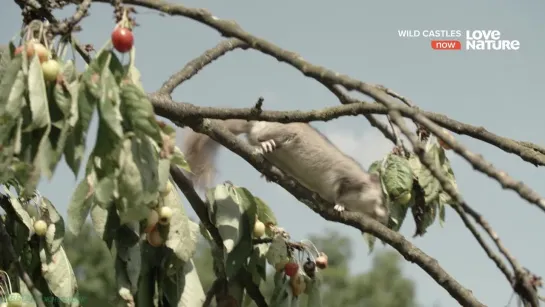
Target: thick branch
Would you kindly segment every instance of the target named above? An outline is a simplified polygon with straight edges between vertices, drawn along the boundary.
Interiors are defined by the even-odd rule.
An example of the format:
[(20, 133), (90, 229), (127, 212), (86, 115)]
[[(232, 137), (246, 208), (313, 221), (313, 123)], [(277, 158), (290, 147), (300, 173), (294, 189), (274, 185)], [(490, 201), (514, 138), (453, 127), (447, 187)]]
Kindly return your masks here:
[(199, 121), (188, 124), (191, 128), (198, 132), (206, 134), (240, 156), (268, 178), (284, 188), (300, 201), (304, 203), (327, 220), (338, 222), (355, 227), (361, 231), (370, 233), (393, 247), (409, 261), (416, 263), (444, 288), (463, 306), (485, 306), (473, 296), (471, 292), (460, 284), (438, 265), (437, 261), (413, 245), (400, 234), (391, 230), (370, 218), (362, 214), (351, 212), (346, 212), (339, 214), (333, 209), (333, 205), (326, 202), (316, 194), (301, 186), (293, 180), (278, 173), (272, 165), (266, 161), (262, 155), (253, 152), (250, 145), (236, 137), (222, 126), (205, 118), (204, 122)]
[[(237, 38), (246, 43), (252, 48), (258, 50), (275, 58), (279, 61), (286, 63), (301, 71), (304, 75), (312, 78), (325, 85), (339, 84), (349, 90), (356, 90), (362, 93), (370, 96), (382, 103), (386, 98), (386, 101), (393, 102), (382, 91), (373, 86), (369, 85), (345, 75), (340, 74), (320, 66), (311, 64), (295, 53), (281, 48), (265, 40), (252, 35), (244, 30), (234, 21), (224, 20), (220, 19), (204, 9), (198, 9), (188, 8), (182, 5), (174, 4), (161, 0), (124, 0), (125, 3), (133, 4), (160, 11), (172, 15), (178, 15), (186, 17), (207, 25), (217, 30), (224, 36)], [(497, 142), (503, 139), (488, 132), (482, 128), (475, 127), (476, 129), (467, 130), (461, 129), (456, 132), (456, 125), (447, 128), (453, 128), (455, 132), (469, 135), (478, 132), (490, 139), (499, 147), (508, 152), (514, 153), (518, 152), (523, 159), (536, 165), (545, 165), (545, 157), (538, 152), (523, 145), (524, 143), (513, 141), (503, 144)], [(96, 2), (107, 2), (107, 0), (99, 0)], [(532, 146), (540, 148), (536, 145)]]
[(214, 47), (206, 51), (200, 56), (189, 62), (185, 66), (182, 70), (172, 75), (162, 86), (159, 92), (169, 94), (171, 94), (177, 86), (193, 77), (195, 75), (203, 68), (228, 52), (239, 48), (246, 49), (249, 47), (245, 43), (237, 39), (229, 39), (221, 42)]

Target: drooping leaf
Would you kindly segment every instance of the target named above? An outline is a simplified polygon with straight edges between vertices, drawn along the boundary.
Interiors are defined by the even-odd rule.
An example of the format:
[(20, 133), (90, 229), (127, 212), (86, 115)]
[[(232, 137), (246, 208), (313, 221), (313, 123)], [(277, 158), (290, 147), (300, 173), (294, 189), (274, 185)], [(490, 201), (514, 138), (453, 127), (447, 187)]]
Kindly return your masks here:
[(217, 186), (214, 192), (214, 201), (215, 205), (214, 216), (214, 220), (224, 244), (226, 275), (229, 277), (234, 276), (238, 271), (246, 262), (253, 249), (252, 242), (252, 233), (255, 216), (257, 212), (257, 205), (254, 197), (246, 188), (236, 187), (229, 183), (225, 183)]
[(138, 288), (135, 299), (135, 306), (155, 306), (154, 301), (154, 295), (155, 287), (157, 279), (157, 274), (155, 274), (154, 269), (156, 266), (156, 261), (161, 256), (157, 253), (157, 249), (153, 248), (148, 244), (141, 244), (141, 262), (140, 277), (138, 283)]
[(148, 203), (157, 199), (160, 185), (160, 181), (158, 167), (158, 156), (156, 148), (154, 147), (150, 138), (144, 136), (135, 138), (132, 144), (133, 157), (141, 175), (142, 182), (143, 202)]
[(11, 88), (8, 92), (7, 100), (0, 107), (0, 116), (2, 116), (5, 125), (7, 121), (13, 120), (19, 117), (21, 113), (21, 110), (24, 106), (24, 95), (26, 88), (26, 84), (23, 72), (19, 71), (16, 76)]
[(64, 81), (68, 83), (70, 83), (74, 82), (77, 78), (77, 73), (76, 68), (73, 61), (71, 60), (67, 60), (64, 64), (62, 68), (62, 72)]
[(306, 287), (306, 292), (308, 296), (307, 302), (307, 306), (310, 307), (320, 307), (322, 306), (321, 283), (321, 279), (319, 278), (315, 278), (308, 281), (307, 280)]
[(146, 218), (149, 212), (149, 208), (142, 198), (143, 192), (142, 176), (138, 167), (134, 160), (135, 158), (132, 148), (133, 148), (133, 141), (129, 138), (123, 141), (123, 148), (120, 155), (120, 164), (121, 168), (118, 180), (118, 185), (119, 197), (118, 208), (120, 219), (122, 224), (129, 221), (138, 221)]
[(158, 143), (162, 143), (162, 139), (159, 126), (155, 118), (153, 107), (146, 94), (142, 91), (128, 79), (126, 79), (121, 87), (121, 113), (123, 118), (127, 120), (130, 131), (142, 132), (150, 137)]
[(198, 273), (195, 267), (193, 260), (191, 259), (184, 267), (182, 272), (184, 275), (185, 283), (185, 287), (183, 288), (183, 292), (177, 305), (181, 307), (186, 306), (202, 306), (204, 302), (206, 297), (203, 288), (199, 279)]
[(268, 248), (268, 244), (258, 244), (253, 247), (253, 250), (248, 263), (248, 270), (252, 275), (252, 277), (254, 284), (259, 285), (262, 280), (266, 280), (266, 255)]
[[(122, 262), (116, 265), (116, 270), (122, 270), (130, 285), (131, 294), (135, 294), (138, 288), (138, 280), (140, 275), (140, 271), (142, 266), (141, 261), (141, 246), (138, 234), (138, 223), (131, 222), (133, 223), (128, 223), (119, 228), (116, 236), (117, 260), (116, 262)], [(129, 238), (132, 236), (136, 238)], [(128, 231), (120, 232), (124, 230)]]
[(414, 193), (415, 200), (414, 204), (411, 208), (413, 217), (415, 221), (416, 226), (416, 230), (414, 236), (423, 236), (426, 232), (427, 228), (432, 225), (435, 220), (437, 213), (438, 205), (436, 202), (428, 203), (425, 202), (425, 195), (422, 189), (416, 188), (413, 193)]
[(386, 190), (391, 199), (395, 199), (401, 195), (408, 192), (412, 191), (413, 179), (414, 175), (409, 164), (406, 159), (397, 155), (390, 154), (386, 160), (382, 174), (382, 178), (385, 185)]
[[(100, 98), (99, 101), (99, 114), (102, 119), (108, 126), (117, 138), (121, 138), (123, 136), (122, 119), (120, 109), (121, 105), (120, 94), (120, 90), (111, 71), (108, 66), (104, 66), (101, 71), (99, 91)], [(107, 61), (109, 65), (111, 57), (115, 57), (112, 51)]]
[(105, 177), (99, 180), (97, 185), (95, 189), (95, 201), (102, 207), (107, 209), (112, 202), (113, 202), (116, 191), (116, 179), (113, 175)]
[(277, 225), (278, 223), (274, 214), (270, 207), (261, 199), (259, 197), (255, 197), (257, 212), (258, 219), (264, 223), (265, 225), (269, 224), (273, 225)]
[(368, 171), (371, 175), (371, 173), (376, 173), (374, 174), (380, 175), (381, 171), (381, 167), (383, 162), (382, 160), (380, 160), (373, 162), (369, 167)]
[(31, 128), (41, 128), (49, 125), (49, 112), (47, 96), (44, 78), (39, 58), (35, 55), (30, 62), (30, 65), (28, 73), (28, 87), (30, 107), (32, 114), (32, 119)]
[[(408, 160), (412, 170), (416, 176), (419, 185), (424, 191), (424, 202), (429, 203), (433, 201), (438, 197), (441, 190), (441, 186), (439, 182), (427, 168), (420, 161), (418, 156), (411, 154)], [(432, 161), (438, 161), (437, 148), (436, 146), (431, 146), (426, 154), (431, 157)]]
[(54, 295), (62, 302), (69, 305), (77, 298), (76, 294), (77, 290), (77, 282), (72, 268), (65, 252), (61, 246), (55, 254), (50, 254), (44, 249), (40, 249), (40, 258), (42, 265), (41, 271), (43, 276), (46, 281), (49, 288)]
[(173, 214), (171, 220), (176, 222), (171, 222), (168, 226), (168, 234), (165, 245), (173, 251), (174, 255), (183, 262), (188, 262), (195, 253), (197, 245), (197, 229), (192, 229), (190, 226), (190, 221), (184, 210), (179, 194), (174, 189), (164, 198), (163, 205), (171, 208)]
[(3, 77), (11, 62), (14, 57), (12, 57), (12, 53), (11, 49), (14, 48), (13, 44), (11, 41), (8, 47), (0, 48), (0, 79), (1, 81)]
[(62, 245), (64, 239), (65, 233), (65, 227), (64, 222), (62, 218), (59, 213), (51, 202), (46, 198), (42, 198), (43, 203), (45, 206), (46, 212), (45, 216), (47, 217), (49, 223), (47, 233), (46, 231), (45, 241), (47, 245), (49, 252), (53, 254), (57, 252)]
[(75, 190), (73, 194), (67, 210), (68, 216), (68, 228), (74, 235), (78, 235), (88, 215), (94, 200), (94, 191), (96, 184), (96, 175), (93, 173), (91, 173), (79, 183)]
[[(85, 150), (86, 140), (88, 130), (93, 113), (98, 100), (97, 98), (93, 97), (85, 82), (81, 82), (79, 86), (77, 94), (77, 121), (75, 122), (73, 131), (67, 138), (64, 152), (66, 161), (73, 173), (77, 176)], [(88, 72), (85, 72), (83, 78), (87, 77)]]
[(28, 237), (26, 239), (28, 240), (34, 233), (34, 229), (32, 220), (29, 214), (23, 207), (21, 203), (18, 198), (11, 196), (9, 200), (10, 204), (14, 211), (17, 216), (18, 220), (24, 224), (28, 229), (29, 233)]
[(3, 72), (2, 79), (0, 79), (0, 107), (5, 105), (6, 101), (7, 101), (12, 89), (15, 82), (18, 76), (18, 74), (22, 67), (22, 57), (16, 57), (12, 60), (11, 60)]
[(106, 242), (108, 248), (111, 248), (114, 239), (120, 226), (120, 222), (119, 217), (114, 206), (111, 206), (107, 209), (105, 209), (96, 204), (92, 206), (91, 213), (91, 218), (94, 229), (102, 240)]
[(369, 254), (371, 254), (373, 252), (376, 241), (376, 237), (368, 233), (363, 233), (363, 237), (366, 242), (367, 242), (369, 250)]
[(190, 167), (186, 160), (184, 155), (177, 146), (176, 148), (175, 146), (173, 154), (170, 159), (170, 162), (175, 165), (188, 172), (192, 172), (191, 171)]

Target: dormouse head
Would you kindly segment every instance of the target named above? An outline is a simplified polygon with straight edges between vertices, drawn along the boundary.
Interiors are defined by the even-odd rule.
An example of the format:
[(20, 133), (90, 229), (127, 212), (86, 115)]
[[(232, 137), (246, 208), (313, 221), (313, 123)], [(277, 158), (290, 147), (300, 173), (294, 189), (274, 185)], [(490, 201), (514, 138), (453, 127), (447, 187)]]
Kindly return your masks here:
[(344, 206), (347, 210), (357, 212), (362, 212), (383, 224), (387, 225), (389, 218), (389, 209), (387, 205), (386, 199), (382, 189), (380, 178), (375, 174), (366, 175), (354, 180), (343, 180), (340, 185), (338, 192), (338, 197), (337, 201)]
[(369, 190), (371, 195), (373, 195), (373, 199), (369, 200), (375, 202), (375, 206), (374, 210), (375, 218), (376, 219), (383, 224), (386, 225), (388, 224), (390, 212), (386, 197), (382, 188), (382, 184), (379, 175), (373, 172), (370, 176), (370, 183)]

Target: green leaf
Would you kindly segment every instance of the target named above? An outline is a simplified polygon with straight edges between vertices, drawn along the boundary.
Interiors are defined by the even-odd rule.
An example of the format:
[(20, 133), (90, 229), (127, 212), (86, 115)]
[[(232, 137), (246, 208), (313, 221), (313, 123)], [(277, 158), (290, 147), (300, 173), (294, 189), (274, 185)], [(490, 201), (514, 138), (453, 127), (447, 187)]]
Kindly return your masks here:
[(258, 244), (253, 247), (253, 250), (250, 256), (248, 266), (248, 270), (252, 275), (253, 283), (259, 286), (261, 280), (266, 280), (266, 254), (268, 250), (268, 244)]
[(445, 208), (445, 204), (441, 203), (439, 205), (439, 218), (440, 226), (443, 227), (445, 222), (446, 216)]
[(157, 249), (153, 248), (148, 244), (141, 244), (141, 262), (140, 277), (138, 283), (138, 288), (135, 299), (135, 306), (155, 306), (153, 302), (154, 300), (154, 295), (155, 287), (157, 280), (157, 275), (154, 271), (156, 261), (161, 256), (157, 253)]
[(416, 230), (414, 236), (423, 236), (426, 232), (427, 228), (432, 225), (435, 220), (437, 213), (438, 205), (436, 202), (430, 203), (425, 203), (425, 195), (421, 189), (415, 189), (414, 191), (415, 203), (411, 208), (413, 216), (416, 226)]
[(195, 267), (193, 260), (191, 260), (184, 265), (182, 273), (184, 277), (185, 283), (183, 288), (183, 292), (176, 306), (202, 306), (204, 302), (206, 297), (203, 288), (199, 279), (198, 273)]
[(100, 86), (99, 115), (104, 121), (115, 135), (119, 138), (123, 137), (122, 119), (120, 109), (121, 104), (120, 95), (120, 90), (110, 70), (106, 66), (102, 72), (100, 80)]
[[(117, 235), (116, 239), (117, 257), (117, 262), (121, 262), (116, 267), (116, 271), (119, 269), (123, 270), (124, 276), (125, 274), (130, 285), (130, 289), (132, 294), (136, 293), (138, 286), (138, 281), (140, 274), (140, 270), (142, 266), (141, 259), (141, 245), (137, 235), (135, 240), (129, 240), (124, 236)], [(137, 230), (130, 225), (129, 228), (137, 234)], [(118, 233), (122, 228), (118, 229)]]
[(391, 199), (395, 199), (400, 195), (404, 193), (410, 192), (412, 190), (413, 180), (414, 176), (408, 161), (398, 155), (390, 154), (386, 160), (385, 164), (384, 169), (381, 176), (385, 185), (386, 190)]
[(110, 59), (108, 68), (111, 73), (111, 75), (114, 79), (113, 80), (115, 81), (116, 85), (119, 85), (125, 75), (126, 70), (123, 66), (119, 59), (113, 51), (109, 51), (111, 52), (111, 59)]
[(46, 198), (42, 198), (43, 205), (45, 205), (46, 212), (45, 216), (47, 217), (48, 221), (48, 229), (46, 233), (45, 240), (48, 248), (48, 252), (52, 254), (56, 253), (61, 247), (64, 239), (65, 233), (65, 227), (64, 222), (62, 218), (59, 213), (51, 202)]
[(98, 183), (95, 190), (95, 199), (97, 204), (104, 208), (108, 208), (112, 201), (116, 192), (116, 178), (112, 176), (108, 176), (101, 179)]
[(96, 204), (92, 206), (91, 213), (91, 218), (94, 229), (102, 240), (106, 242), (108, 248), (111, 248), (112, 243), (114, 238), (117, 233), (118, 228), (121, 227), (119, 217), (114, 206), (110, 206), (108, 209), (104, 209)]
[(165, 244), (167, 247), (171, 249), (176, 257), (184, 262), (188, 262), (195, 253), (197, 245), (197, 229), (192, 229), (190, 226), (190, 220), (184, 211), (180, 196), (174, 189), (164, 199), (163, 205), (171, 208), (173, 213), (171, 221), (176, 221), (168, 224), (168, 235)]
[[(410, 166), (417, 178), (418, 183), (420, 187), (424, 190), (424, 202), (429, 203), (433, 201), (438, 197), (441, 190), (441, 186), (439, 182), (427, 168), (426, 166), (421, 163), (418, 156), (411, 154), (408, 160)], [(434, 146), (430, 147), (426, 154), (432, 158), (432, 161), (436, 161), (438, 167), (438, 150), (437, 146), (433, 145)]]
[(28, 86), (30, 106), (32, 114), (32, 119), (31, 128), (41, 128), (49, 125), (49, 112), (46, 88), (40, 61), (38, 57), (34, 56), (31, 60), (28, 75)]
[(314, 278), (316, 279), (312, 279), (306, 283), (307, 285), (307, 289), (306, 291), (308, 296), (307, 305), (309, 307), (321, 307), (322, 305), (321, 286), (321, 282), (320, 278)]
[(32, 234), (33, 236), (34, 232), (33, 222), (29, 214), (23, 207), (20, 201), (16, 198), (12, 196), (9, 199), (11, 206), (16, 214), (19, 221), (21, 222), (27, 227), (28, 231), (28, 237), (25, 239), (29, 239)]
[(377, 173), (375, 174), (380, 175), (381, 171), (381, 167), (383, 162), (382, 160), (380, 160), (373, 162), (369, 167), (368, 171), (371, 175), (371, 173)]
[(373, 252), (376, 241), (376, 237), (368, 233), (363, 233), (364, 240), (367, 242), (369, 250), (369, 254), (371, 254)]
[(184, 289), (187, 283), (186, 283), (184, 274), (179, 270), (169, 277), (167, 276), (163, 279), (161, 288), (163, 293), (163, 297), (167, 300), (170, 306), (179, 306), (179, 302), (182, 296), (183, 289)]
[(276, 218), (273, 212), (269, 206), (261, 199), (258, 196), (254, 198), (256, 205), (258, 219), (264, 223), (265, 225), (270, 224), (274, 225), (278, 225), (277, 219)]
[(254, 196), (246, 188), (235, 187), (228, 183), (217, 186), (214, 195), (215, 206), (214, 219), (224, 245), (226, 272), (228, 278), (235, 275), (238, 271), (246, 262), (253, 249), (252, 240), (252, 231), (257, 208)]
[(408, 192), (411, 197), (408, 203), (404, 204), (399, 202), (393, 201), (389, 201), (388, 203), (390, 210), (390, 216), (388, 224), (388, 228), (389, 228), (395, 231), (399, 231), (403, 223), (407, 213), (408, 209), (413, 206), (415, 197), (413, 192)]
[(141, 175), (142, 181), (142, 189), (145, 196), (144, 198), (146, 203), (156, 200), (159, 195), (158, 193), (160, 184), (160, 180), (158, 170), (158, 156), (157, 151), (153, 145), (151, 139), (145, 136), (134, 139), (132, 145), (133, 157)]
[(64, 63), (64, 64), (62, 68), (62, 72), (64, 80), (67, 83), (73, 83), (77, 78), (77, 73), (76, 68), (73, 61), (69, 60)]
[(3, 72), (2, 78), (0, 81), (0, 107), (5, 104), (10, 94), (14, 84), (18, 76), (17, 76), (22, 67), (22, 57), (16, 57), (12, 60), (11, 60)]
[(142, 200), (143, 190), (142, 176), (138, 167), (134, 160), (135, 156), (133, 153), (133, 140), (129, 139), (124, 139), (120, 157), (120, 161), (121, 171), (118, 178), (118, 188), (120, 201), (117, 208), (118, 208), (122, 225), (123, 224), (129, 221), (138, 221), (147, 217), (149, 210), (146, 203)]
[(19, 71), (16, 76), (11, 88), (9, 92), (8, 90), (9, 95), (6, 102), (0, 109), (0, 116), (6, 116), (8, 117), (4, 120), (9, 119), (13, 120), (17, 118), (21, 115), (21, 111), (24, 106), (25, 101), (24, 96), (26, 88), (25, 78), (23, 72)]
[(40, 249), (40, 258), (42, 265), (41, 271), (43, 276), (47, 283), (48, 287), (55, 296), (61, 301), (66, 304), (71, 304), (76, 297), (77, 289), (77, 281), (64, 249), (60, 247), (55, 254), (50, 254), (44, 249)]
[(137, 68), (133, 65), (130, 65), (128, 71), (128, 76), (132, 82), (134, 84), (143, 92), (145, 92), (145, 90), (141, 81), (141, 74)]
[(170, 158), (170, 162), (175, 165), (188, 172), (191, 172), (190, 166), (187, 162), (183, 153), (177, 146), (176, 147), (175, 145), (173, 154)]
[(12, 45), (11, 41), (9, 47), (0, 48), (0, 79), (1, 81), (5, 73), (9, 66), (9, 65), (13, 58), (12, 55), (12, 50), (10, 49), (14, 48), (13, 43)]
[[(77, 120), (74, 126), (73, 132), (68, 136), (65, 148), (64, 150), (66, 162), (76, 177), (78, 174), (82, 159), (85, 152), (86, 139), (88, 130), (95, 106), (97, 104), (97, 100), (91, 93), (86, 84), (83, 82), (79, 84), (77, 99)], [(87, 72), (85, 72), (84, 77), (86, 76)]]
[(159, 126), (155, 118), (155, 114), (151, 103), (147, 97), (148, 96), (134, 84), (130, 80), (126, 79), (121, 87), (121, 113), (124, 119), (128, 122), (129, 130), (138, 132), (142, 132), (150, 137), (158, 143), (162, 143), (162, 139)]
[(64, 118), (68, 118), (70, 115), (71, 110), (72, 106), (72, 94), (69, 89), (61, 84), (58, 83), (57, 82), (53, 88), (53, 94), (54, 100), (57, 106), (62, 113), (63, 117)]
[(73, 194), (67, 210), (68, 216), (68, 228), (74, 235), (78, 235), (88, 215), (94, 200), (94, 187), (96, 184), (96, 175), (92, 173), (82, 180), (78, 185), (75, 190)]

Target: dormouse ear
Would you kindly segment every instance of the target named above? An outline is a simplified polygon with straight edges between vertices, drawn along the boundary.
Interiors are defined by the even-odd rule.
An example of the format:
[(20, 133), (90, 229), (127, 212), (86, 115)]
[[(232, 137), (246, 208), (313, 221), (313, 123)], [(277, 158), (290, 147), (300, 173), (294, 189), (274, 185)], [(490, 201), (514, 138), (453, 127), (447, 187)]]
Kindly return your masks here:
[(376, 173), (371, 173), (370, 176), (371, 181), (374, 183), (381, 184), (380, 176)]

